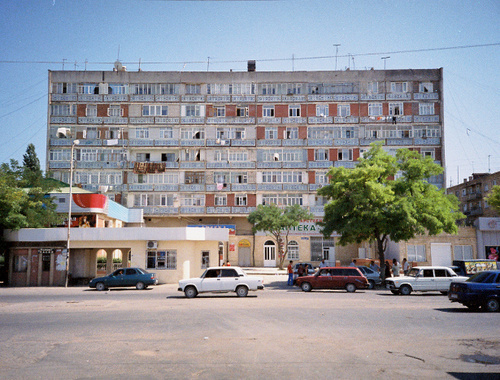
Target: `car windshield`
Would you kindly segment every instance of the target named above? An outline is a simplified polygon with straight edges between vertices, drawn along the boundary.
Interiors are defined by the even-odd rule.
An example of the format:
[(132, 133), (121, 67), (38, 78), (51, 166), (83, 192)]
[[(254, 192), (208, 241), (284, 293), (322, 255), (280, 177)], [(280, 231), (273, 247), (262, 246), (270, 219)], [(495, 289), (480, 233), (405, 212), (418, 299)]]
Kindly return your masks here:
[(493, 275), (495, 274), (488, 272), (481, 272), (474, 275), (466, 281), (469, 282), (482, 283), (486, 283), (493, 282)]
[(412, 268), (408, 274), (408, 276), (413, 277), (417, 277), (418, 273), (419, 273), (419, 269), (417, 268)]

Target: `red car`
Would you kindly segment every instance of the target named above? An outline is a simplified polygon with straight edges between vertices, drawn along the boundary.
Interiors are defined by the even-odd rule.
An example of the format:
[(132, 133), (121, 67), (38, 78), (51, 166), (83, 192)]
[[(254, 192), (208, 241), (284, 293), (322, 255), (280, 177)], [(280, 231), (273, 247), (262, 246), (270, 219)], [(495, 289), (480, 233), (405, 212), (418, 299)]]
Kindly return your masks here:
[(358, 289), (365, 289), (369, 287), (368, 279), (365, 277), (357, 267), (323, 267), (318, 270), (317, 273), (311, 276), (298, 277), (296, 281), (296, 285), (301, 287), (303, 291), (308, 292), (314, 289), (346, 289), (347, 292), (354, 292)]

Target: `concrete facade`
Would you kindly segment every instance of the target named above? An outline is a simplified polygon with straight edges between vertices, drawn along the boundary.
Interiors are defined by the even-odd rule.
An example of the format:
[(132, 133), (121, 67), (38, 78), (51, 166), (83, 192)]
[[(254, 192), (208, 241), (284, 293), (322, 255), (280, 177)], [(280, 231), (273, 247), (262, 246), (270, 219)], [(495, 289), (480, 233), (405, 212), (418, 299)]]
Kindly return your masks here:
[[(258, 205), (272, 202), (281, 205), (299, 204), (309, 209), (319, 221), (322, 217), (324, 200), (316, 195), (316, 190), (327, 182), (326, 174), (330, 166), (352, 167), (373, 141), (382, 141), (386, 150), (393, 154), (399, 148), (409, 148), (420, 152), (444, 167), (443, 114), (443, 69), (405, 70), (364, 70), (301, 72), (127, 72), (119, 65), (112, 71), (49, 71), (47, 151), (47, 167), (58, 180), (69, 182), (70, 148), (75, 138), (80, 143), (75, 146), (75, 183), (91, 191), (100, 191), (128, 208), (144, 210), (145, 225), (149, 227), (228, 226), (233, 230), (225, 247), (224, 260), (252, 266), (276, 266), (276, 250), (266, 244), (270, 239), (262, 235), (252, 236), (247, 217)], [(360, 246), (337, 247), (335, 237), (324, 240), (308, 221), (294, 235), (294, 260), (319, 262), (322, 258), (340, 260), (344, 265), (367, 250)], [(444, 175), (429, 179), (438, 187), (444, 187)]]

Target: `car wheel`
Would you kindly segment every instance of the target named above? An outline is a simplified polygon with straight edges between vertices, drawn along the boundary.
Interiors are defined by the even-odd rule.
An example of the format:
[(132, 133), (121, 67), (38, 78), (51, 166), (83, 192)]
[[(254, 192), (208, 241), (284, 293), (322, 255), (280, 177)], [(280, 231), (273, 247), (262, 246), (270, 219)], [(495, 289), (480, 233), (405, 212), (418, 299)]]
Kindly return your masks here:
[(188, 286), (184, 291), (186, 297), (188, 298), (192, 298), (196, 297), (198, 293), (195, 287), (191, 286)]
[(405, 295), (410, 295), (412, 291), (412, 290), (409, 285), (404, 285), (400, 287), (400, 294)]
[(236, 293), (238, 297), (246, 297), (248, 293), (248, 288), (244, 286), (240, 286), (236, 288)]
[(485, 305), (486, 310), (490, 312), (495, 312), (499, 311), (500, 307), (500, 304), (498, 299), (492, 298), (490, 299), (488, 299)]
[(399, 291), (397, 290), (391, 290), (391, 293), (395, 295), (399, 295)]
[(305, 292), (310, 292), (312, 289), (312, 287), (310, 283), (306, 282), (305, 282), (301, 284), (301, 289)]
[(368, 289), (374, 289), (375, 287), (375, 281), (373, 280), (369, 280), (368, 279), (369, 283)]
[(346, 286), (346, 291), (350, 293), (355, 292), (357, 288), (356, 288), (355, 284), (349, 283)]
[(136, 285), (136, 289), (138, 290), (142, 290), (145, 289), (145, 284), (142, 282), (138, 282)]
[(96, 290), (101, 291), (107, 290), (106, 289), (106, 288), (104, 284), (105, 283), (100, 282), (96, 284)]

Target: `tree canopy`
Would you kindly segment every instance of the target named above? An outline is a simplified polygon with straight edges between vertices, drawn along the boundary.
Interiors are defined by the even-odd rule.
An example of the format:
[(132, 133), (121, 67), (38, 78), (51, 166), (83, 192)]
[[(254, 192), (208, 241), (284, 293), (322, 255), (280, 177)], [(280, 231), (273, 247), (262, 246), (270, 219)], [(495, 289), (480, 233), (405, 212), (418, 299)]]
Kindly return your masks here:
[(487, 198), (488, 205), (494, 209), (497, 213), (500, 213), (500, 186), (498, 185), (497, 185), (492, 188), (490, 193)]
[(324, 236), (329, 237), (335, 231), (340, 234), (339, 244), (344, 245), (366, 241), (375, 241), (382, 270), (385, 265), (385, 250), (389, 240), (396, 242), (408, 240), (418, 235), (427, 234), (436, 235), (442, 232), (457, 233), (456, 220), (464, 217), (458, 210), (458, 199), (453, 195), (447, 195), (425, 179), (442, 173), (443, 168), (433, 162), (430, 157), (424, 158), (420, 153), (401, 148), (394, 157), (385, 152), (380, 144), (372, 144), (371, 148), (353, 169), (347, 169), (343, 167), (331, 168), (329, 172), (330, 183), (318, 190), (318, 194), (326, 197), (330, 200), (325, 206), (325, 215), (320, 227)]
[(279, 268), (283, 270), (283, 265), (288, 253), (288, 238), (290, 229), (297, 226), (301, 220), (308, 220), (314, 217), (308, 210), (298, 205), (289, 206), (281, 208), (274, 204), (268, 205), (258, 205), (256, 210), (249, 214), (248, 220), (252, 225), (252, 232), (263, 231), (271, 235), (274, 239), (278, 246)]

